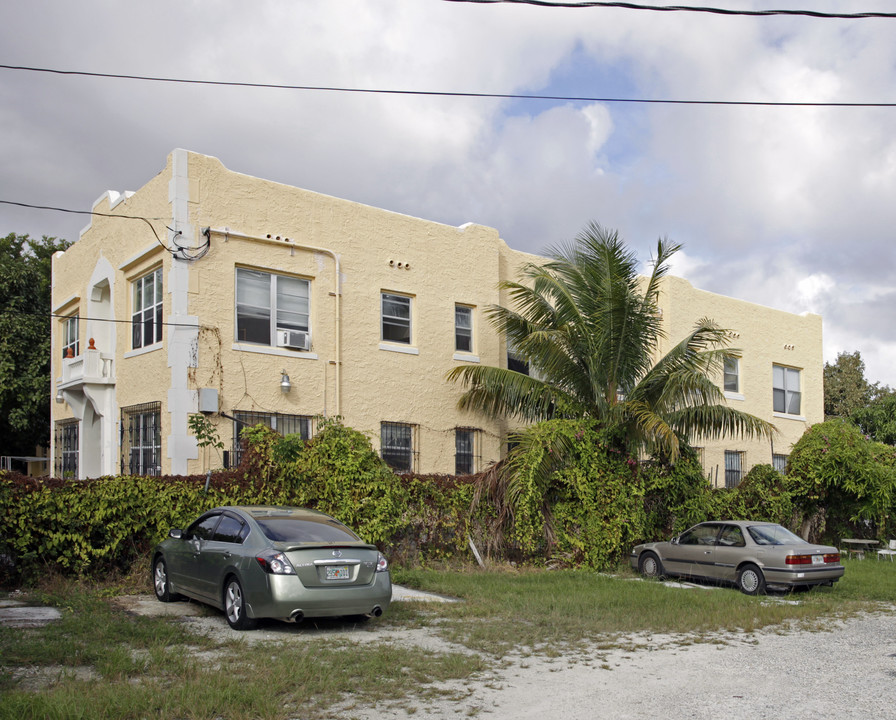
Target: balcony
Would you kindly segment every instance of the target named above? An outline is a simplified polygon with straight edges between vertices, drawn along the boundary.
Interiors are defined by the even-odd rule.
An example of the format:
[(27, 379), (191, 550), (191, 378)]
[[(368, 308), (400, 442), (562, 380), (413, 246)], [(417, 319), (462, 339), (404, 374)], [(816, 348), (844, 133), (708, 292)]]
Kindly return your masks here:
[(115, 385), (114, 362), (114, 356), (108, 353), (104, 353), (93, 347), (93, 340), (90, 347), (77, 357), (63, 359), (62, 368), (62, 381), (59, 386), (62, 390), (82, 385)]

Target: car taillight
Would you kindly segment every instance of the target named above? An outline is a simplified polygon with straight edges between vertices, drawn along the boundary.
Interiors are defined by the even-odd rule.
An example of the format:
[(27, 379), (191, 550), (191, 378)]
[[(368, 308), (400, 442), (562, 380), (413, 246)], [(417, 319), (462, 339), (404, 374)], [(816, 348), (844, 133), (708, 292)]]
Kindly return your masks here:
[(830, 554), (825, 554), (824, 559), (825, 563), (840, 563), (840, 553), (832, 553)]
[(262, 555), (256, 556), (256, 560), (265, 571), (270, 574), (285, 575), (294, 575), (297, 573), (288, 559), (283, 553), (277, 552), (270, 552)]
[(791, 555), (787, 556), (785, 562), (789, 565), (793, 565), (812, 564), (812, 555)]
[(384, 556), (380, 553), (378, 556), (376, 568), (376, 572), (384, 572), (388, 570), (388, 562)]

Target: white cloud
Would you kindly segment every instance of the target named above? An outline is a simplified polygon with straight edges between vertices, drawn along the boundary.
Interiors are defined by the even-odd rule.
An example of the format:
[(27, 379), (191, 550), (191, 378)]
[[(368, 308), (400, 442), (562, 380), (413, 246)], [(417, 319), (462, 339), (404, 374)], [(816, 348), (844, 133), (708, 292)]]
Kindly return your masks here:
[[(890, 339), (896, 282), (896, 109), (792, 108), (602, 104), (226, 88), (78, 78), (0, 70), (0, 199), (86, 209), (105, 189), (137, 189), (162, 167), (166, 153), (178, 146), (214, 155), (235, 170), (457, 225), (469, 221), (493, 225), (513, 247), (534, 252), (570, 239), (591, 219), (618, 230), (646, 262), (660, 235), (685, 245), (672, 270), (705, 289), (796, 312), (819, 307), (825, 319), (826, 360), (834, 360), (837, 349), (862, 351), (870, 378), (896, 385), (896, 349)], [(563, 9), (396, 0), (384, 4), (360, 0), (215, 4), (162, 0), (148, 4), (93, 1), (34, 0), (0, 7), (0, 35), (6, 63), (63, 69), (282, 84), (463, 92), (487, 92), (719, 100), (896, 102), (896, 43), (892, 43), (892, 21), (838, 21), (801, 18), (738, 18), (602, 9)], [(84, 218), (0, 208), (1, 231), (76, 237)], [(868, 0), (863, 9), (889, 5)]]

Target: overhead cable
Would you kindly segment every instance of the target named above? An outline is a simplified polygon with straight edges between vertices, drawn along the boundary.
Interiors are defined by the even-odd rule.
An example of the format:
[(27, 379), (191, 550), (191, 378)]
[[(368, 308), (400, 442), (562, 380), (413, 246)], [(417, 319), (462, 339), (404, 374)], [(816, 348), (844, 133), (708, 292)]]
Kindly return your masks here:
[(574, 2), (560, 2), (548, 0), (444, 0), (448, 2), (457, 2), (483, 4), (521, 4), (557, 8), (592, 8), (596, 7), (665, 12), (685, 12), (704, 13), (731, 16), (797, 16), (827, 19), (858, 19), (879, 18), (896, 19), (896, 13), (880, 12), (832, 13), (810, 10), (787, 9), (769, 10), (738, 10), (714, 7), (690, 6), (660, 6), (623, 2), (602, 2), (596, 1)]
[(152, 218), (114, 213), (105, 213), (93, 211), (76, 210), (51, 206), (39, 205), (0, 199), (0, 204), (16, 206), (31, 209), (45, 210), (66, 213), (144, 221), (148, 225), (160, 246), (173, 256), (189, 261), (199, 260), (206, 255), (210, 247), (210, 237), (206, 236), (206, 242), (197, 248), (180, 245), (177, 239), (181, 236), (181, 232), (168, 228), (173, 234), (174, 248), (170, 247), (162, 241), (150, 220), (164, 221), (164, 218)]
[(778, 101), (704, 100), (659, 99), (524, 94), (433, 91), (362, 88), (331, 86), (301, 85), (191, 79), (78, 71), (0, 64), (0, 69), (108, 79), (136, 80), (154, 82), (231, 87), (372, 94), (466, 98), (582, 102), (680, 105), (729, 106), (798, 107), (865, 108), (885, 108), (896, 107), (896, 102), (812, 102)]

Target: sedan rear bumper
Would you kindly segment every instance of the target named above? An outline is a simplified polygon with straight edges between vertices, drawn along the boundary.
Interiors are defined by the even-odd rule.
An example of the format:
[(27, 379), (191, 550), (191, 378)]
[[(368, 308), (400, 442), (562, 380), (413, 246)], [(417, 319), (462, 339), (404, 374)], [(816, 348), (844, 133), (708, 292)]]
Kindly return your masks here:
[(258, 593), (264, 597), (249, 597), (249, 617), (267, 617), (285, 620), (293, 620), (305, 617), (329, 617), (351, 615), (371, 615), (384, 613), (388, 609), (392, 594), (389, 572), (376, 573), (373, 583), (357, 586), (340, 585), (336, 583), (331, 587), (305, 588), (295, 575), (269, 575), (270, 592)]
[(845, 569), (842, 565), (828, 566), (815, 568), (804, 566), (793, 568), (780, 568), (764, 567), (763, 571), (767, 585), (785, 586), (789, 587), (808, 586), (834, 583), (844, 575)]

